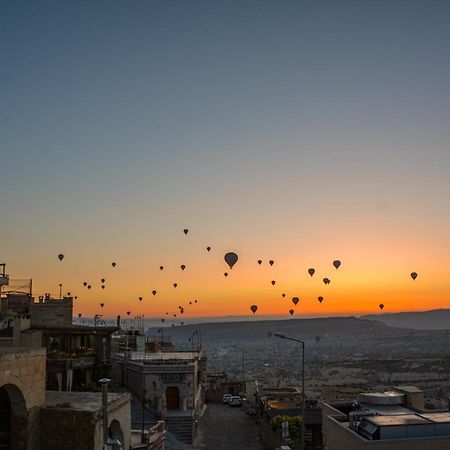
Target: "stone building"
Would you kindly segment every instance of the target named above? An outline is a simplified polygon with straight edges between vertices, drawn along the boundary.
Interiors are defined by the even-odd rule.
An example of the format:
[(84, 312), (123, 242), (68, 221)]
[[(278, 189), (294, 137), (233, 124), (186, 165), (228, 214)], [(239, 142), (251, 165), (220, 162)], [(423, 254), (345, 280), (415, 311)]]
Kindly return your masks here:
[(155, 412), (156, 417), (164, 419), (168, 430), (184, 443), (192, 444), (194, 438), (196, 422), (203, 407), (203, 383), (206, 378), (206, 367), (202, 363), (202, 352), (163, 352), (151, 353), (130, 352), (123, 354), (113, 354), (113, 372), (114, 378), (129, 390)]

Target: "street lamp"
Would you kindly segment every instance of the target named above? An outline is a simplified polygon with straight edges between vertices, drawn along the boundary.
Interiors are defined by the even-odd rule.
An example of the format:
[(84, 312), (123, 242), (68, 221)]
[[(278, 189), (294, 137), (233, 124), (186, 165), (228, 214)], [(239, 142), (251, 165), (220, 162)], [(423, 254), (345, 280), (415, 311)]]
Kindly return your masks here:
[(101, 385), (102, 391), (102, 396), (103, 418), (103, 446), (105, 450), (108, 450), (108, 393), (108, 384), (112, 381), (107, 378), (103, 378), (98, 381)]
[(242, 351), (242, 392), (245, 396), (246, 393), (245, 378), (245, 352), (244, 348), (236, 345), (231, 346), (234, 348)]
[(301, 436), (301, 450), (305, 450), (305, 418), (306, 420), (305, 414), (306, 410), (305, 409), (305, 345), (304, 341), (286, 336), (286, 335), (276, 332), (273, 335), (276, 337), (296, 342), (302, 344), (302, 413)]

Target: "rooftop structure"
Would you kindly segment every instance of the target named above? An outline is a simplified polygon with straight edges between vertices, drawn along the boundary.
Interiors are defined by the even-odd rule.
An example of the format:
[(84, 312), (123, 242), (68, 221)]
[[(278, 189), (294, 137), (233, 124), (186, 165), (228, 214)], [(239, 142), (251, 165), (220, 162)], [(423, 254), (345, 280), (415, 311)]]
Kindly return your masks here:
[(423, 409), (424, 403), (423, 393), (419, 388), (408, 386), (399, 386), (390, 391), (382, 393), (365, 393), (359, 395), (357, 401), (349, 402), (324, 403), (323, 408), (324, 438), (327, 450), (360, 450), (373, 448), (387, 450), (429, 450), (441, 450), (450, 448), (450, 411), (427, 411)]

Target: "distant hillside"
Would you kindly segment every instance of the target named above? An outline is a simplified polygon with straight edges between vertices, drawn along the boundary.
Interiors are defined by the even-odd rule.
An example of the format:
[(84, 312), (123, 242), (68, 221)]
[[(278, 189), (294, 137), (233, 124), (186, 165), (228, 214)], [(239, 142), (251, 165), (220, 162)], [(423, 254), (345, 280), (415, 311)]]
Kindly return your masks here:
[(361, 319), (375, 320), (383, 323), (389, 326), (394, 327), (424, 330), (429, 330), (450, 329), (450, 309), (437, 309), (439, 310), (434, 310), (419, 312), (411, 312), (389, 313), (369, 315), (362, 316)]

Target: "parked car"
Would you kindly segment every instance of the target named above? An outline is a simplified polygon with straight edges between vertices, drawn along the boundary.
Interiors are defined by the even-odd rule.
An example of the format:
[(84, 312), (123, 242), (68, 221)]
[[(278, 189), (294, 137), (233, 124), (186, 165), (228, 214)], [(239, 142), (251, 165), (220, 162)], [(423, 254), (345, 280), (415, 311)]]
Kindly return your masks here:
[(228, 403), (229, 406), (231, 407), (235, 406), (238, 407), (242, 406), (242, 402), (240, 397), (238, 396), (232, 396)]
[(231, 399), (233, 396), (230, 394), (224, 394), (223, 399), (224, 400), (222, 400), (224, 404), (228, 404)]

